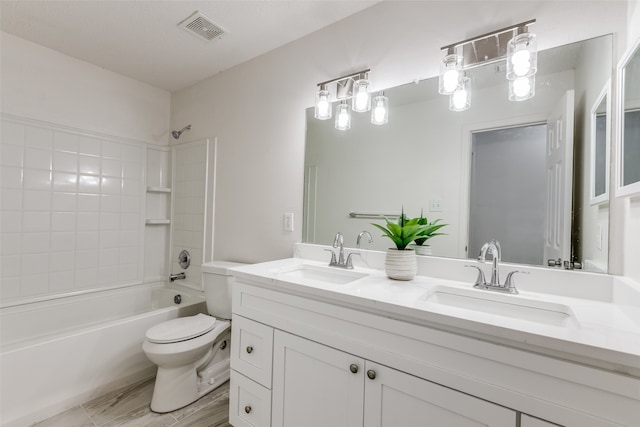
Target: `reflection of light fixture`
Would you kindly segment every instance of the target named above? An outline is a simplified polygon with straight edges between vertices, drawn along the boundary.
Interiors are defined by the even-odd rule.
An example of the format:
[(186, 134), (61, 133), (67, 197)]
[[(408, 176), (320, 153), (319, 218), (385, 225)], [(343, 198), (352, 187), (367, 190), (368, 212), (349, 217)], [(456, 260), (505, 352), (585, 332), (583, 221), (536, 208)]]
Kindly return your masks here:
[(465, 76), (461, 79), (462, 81), (458, 87), (450, 96), (449, 109), (452, 111), (463, 111), (469, 109), (471, 104), (471, 79)]
[(335, 128), (339, 130), (347, 130), (351, 128), (351, 113), (350, 108), (345, 99), (337, 106), (336, 111)]
[(464, 87), (465, 70), (489, 63), (497, 62), (506, 58), (507, 66), (506, 76), (509, 81), (509, 100), (520, 101), (532, 98), (535, 94), (535, 74), (537, 70), (537, 53), (536, 36), (528, 32), (528, 26), (535, 23), (534, 19), (440, 48), (447, 51), (446, 55), (441, 62), (439, 80), (439, 93), (450, 95), (450, 110), (455, 111), (463, 111), (469, 108), (471, 92), (469, 79), (468, 87)]
[(532, 98), (535, 94), (535, 75), (531, 75), (530, 77), (519, 77), (513, 80), (509, 80), (509, 101), (523, 101)]
[(320, 86), (316, 94), (315, 111), (314, 115), (316, 119), (325, 120), (330, 119), (332, 115), (332, 111), (331, 104), (329, 98), (330, 95), (328, 90), (326, 89), (326, 85), (320, 85)]
[[(333, 79), (318, 84), (318, 89), (316, 93), (316, 98), (314, 115), (316, 119), (325, 120), (332, 118), (331, 91), (328, 86), (335, 87), (335, 99), (343, 101), (336, 108), (336, 114), (335, 125), (336, 129), (345, 130), (351, 128), (351, 110), (358, 112), (366, 112), (372, 110), (372, 104), (371, 95), (369, 91), (369, 85), (368, 74), (370, 70), (366, 69), (358, 72)], [(382, 95), (375, 98), (379, 100), (378, 120), (373, 118), (376, 113), (372, 112), (372, 123), (377, 124), (385, 124), (388, 120), (388, 99)], [(353, 98), (350, 104), (345, 101), (349, 98)]]
[(384, 92), (380, 92), (380, 95), (373, 98), (372, 106), (371, 123), (375, 125), (383, 125), (388, 123), (389, 105), (388, 97), (384, 96)]

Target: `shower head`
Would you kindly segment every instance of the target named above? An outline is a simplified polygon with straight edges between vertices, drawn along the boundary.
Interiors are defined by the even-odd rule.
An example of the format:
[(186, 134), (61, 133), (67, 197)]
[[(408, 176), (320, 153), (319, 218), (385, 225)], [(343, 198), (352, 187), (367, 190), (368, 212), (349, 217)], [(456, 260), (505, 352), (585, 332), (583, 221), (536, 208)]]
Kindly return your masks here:
[(191, 129), (191, 125), (188, 125), (186, 126), (180, 130), (175, 130), (171, 132), (171, 133), (174, 138), (174, 139), (178, 140), (181, 135), (184, 131), (189, 130)]

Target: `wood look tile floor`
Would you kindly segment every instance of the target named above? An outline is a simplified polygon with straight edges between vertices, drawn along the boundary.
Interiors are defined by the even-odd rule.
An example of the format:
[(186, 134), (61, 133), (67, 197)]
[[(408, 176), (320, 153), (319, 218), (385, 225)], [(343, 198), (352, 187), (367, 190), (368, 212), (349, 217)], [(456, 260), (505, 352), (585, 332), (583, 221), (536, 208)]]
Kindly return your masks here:
[(228, 421), (229, 387), (228, 381), (210, 393), (188, 406), (166, 414), (159, 414), (152, 412), (149, 407), (153, 391), (154, 379), (149, 379), (116, 390), (59, 414), (31, 425), (39, 427), (111, 427), (119, 426), (124, 427), (231, 427)]

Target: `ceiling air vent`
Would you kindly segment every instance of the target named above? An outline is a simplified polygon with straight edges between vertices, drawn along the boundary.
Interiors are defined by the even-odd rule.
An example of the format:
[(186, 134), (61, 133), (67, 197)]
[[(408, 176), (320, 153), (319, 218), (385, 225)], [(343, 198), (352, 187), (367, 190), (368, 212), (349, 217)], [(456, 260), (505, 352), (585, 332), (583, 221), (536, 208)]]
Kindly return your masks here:
[(225, 32), (222, 28), (213, 23), (209, 18), (199, 11), (196, 11), (189, 17), (178, 24), (179, 27), (205, 41), (210, 41), (215, 38), (220, 38)]

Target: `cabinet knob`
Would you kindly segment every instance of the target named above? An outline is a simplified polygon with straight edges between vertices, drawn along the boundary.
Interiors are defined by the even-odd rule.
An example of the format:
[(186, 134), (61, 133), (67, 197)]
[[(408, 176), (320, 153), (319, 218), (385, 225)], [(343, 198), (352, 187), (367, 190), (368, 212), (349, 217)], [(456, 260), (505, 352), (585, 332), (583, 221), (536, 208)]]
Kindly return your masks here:
[(358, 366), (355, 364), (351, 364), (350, 367), (350, 371), (355, 374), (356, 373), (358, 372)]
[(373, 370), (368, 370), (367, 373), (368, 378), (372, 380), (376, 378), (376, 372)]
[(244, 407), (245, 414), (246, 413), (248, 414), (251, 413), (252, 409), (252, 407), (248, 405)]
[(246, 351), (246, 352), (250, 354), (251, 353), (253, 352), (253, 347), (251, 346), (247, 346)]

